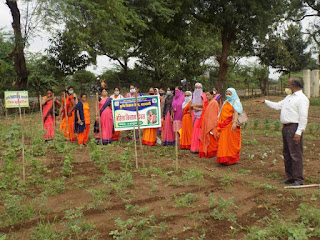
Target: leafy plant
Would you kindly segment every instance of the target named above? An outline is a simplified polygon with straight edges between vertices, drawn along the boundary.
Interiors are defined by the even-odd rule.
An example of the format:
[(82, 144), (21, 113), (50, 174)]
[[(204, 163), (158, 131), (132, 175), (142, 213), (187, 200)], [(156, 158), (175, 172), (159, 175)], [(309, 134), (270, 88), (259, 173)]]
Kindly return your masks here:
[(172, 206), (177, 207), (187, 207), (194, 208), (194, 206), (190, 204), (197, 202), (197, 196), (191, 193), (185, 194), (186, 193), (181, 193), (180, 196), (176, 196), (176, 195), (173, 196), (175, 200), (176, 204)]
[(233, 212), (232, 210), (236, 209), (237, 207), (234, 203), (234, 198), (225, 199), (218, 196), (218, 199), (217, 199), (212, 195), (214, 194), (210, 194), (209, 197), (209, 207), (214, 209), (213, 210), (210, 214), (211, 215), (216, 219), (219, 220), (227, 220), (231, 222), (236, 223), (236, 216)]
[(267, 130), (271, 129), (270, 128), (270, 120), (271, 119), (268, 118), (264, 119), (264, 128)]
[(257, 129), (259, 125), (260, 121), (259, 119), (255, 119), (253, 123), (254, 123), (254, 129)]
[(279, 131), (281, 126), (281, 122), (278, 120), (277, 119), (274, 123), (274, 129), (275, 131)]

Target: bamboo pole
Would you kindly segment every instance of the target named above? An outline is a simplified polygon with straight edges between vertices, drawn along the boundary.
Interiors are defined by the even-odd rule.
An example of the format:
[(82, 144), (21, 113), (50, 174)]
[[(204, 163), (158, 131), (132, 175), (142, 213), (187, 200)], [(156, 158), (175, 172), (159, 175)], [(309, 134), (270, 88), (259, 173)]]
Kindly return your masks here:
[(100, 141), (100, 145), (103, 145), (102, 134), (101, 124), (100, 117), (99, 103), (98, 96), (98, 92), (96, 92), (96, 105), (98, 118), (99, 124), (99, 129)]
[(41, 129), (43, 132), (44, 126), (43, 118), (42, 107), (41, 100), (42, 98), (40, 94), (39, 99), (40, 97), (40, 103), (39, 105), (40, 109), (40, 113), (41, 125)]
[[(144, 168), (145, 166), (145, 164), (144, 159), (142, 155), (142, 139), (141, 134), (140, 123), (139, 114), (138, 105), (137, 96), (137, 92), (135, 92), (135, 102), (136, 114), (137, 118), (138, 132), (139, 140), (140, 144), (140, 148), (142, 160), (142, 164)], [(136, 141), (136, 139), (133, 140)]]
[(66, 93), (64, 93), (64, 103), (65, 107), (64, 105), (65, 113), (66, 125), (66, 129), (68, 138), (69, 141), (70, 137), (69, 128), (67, 127), (69, 127), (68, 123), (68, 119), (67, 104)]
[(294, 189), (309, 188), (313, 188), (315, 187), (320, 188), (320, 184), (310, 184), (308, 185), (293, 186), (286, 186), (283, 188), (288, 189)]
[(25, 158), (24, 154), (25, 150), (24, 133), (24, 122), (22, 118), (20, 103), (20, 97), (18, 92), (17, 91), (18, 103), (19, 108), (20, 122), (20, 126), (22, 137), (22, 158), (23, 174), (23, 184), (25, 184)]
[(8, 114), (7, 111), (8, 113), (6, 106), (5, 108), (5, 126), (7, 129), (8, 119)]
[(176, 171), (177, 173), (179, 168), (178, 161), (178, 137), (177, 133), (178, 135), (177, 130), (177, 122), (175, 121), (174, 123), (175, 127), (174, 125), (175, 131), (175, 145), (176, 157), (176, 161), (175, 165), (176, 167)]
[[(137, 149), (137, 145), (135, 140), (134, 140), (135, 150), (136, 165), (137, 170), (138, 168), (138, 160)], [(133, 129), (134, 139), (137, 139), (136, 138), (135, 129), (135, 125), (133, 125)]]

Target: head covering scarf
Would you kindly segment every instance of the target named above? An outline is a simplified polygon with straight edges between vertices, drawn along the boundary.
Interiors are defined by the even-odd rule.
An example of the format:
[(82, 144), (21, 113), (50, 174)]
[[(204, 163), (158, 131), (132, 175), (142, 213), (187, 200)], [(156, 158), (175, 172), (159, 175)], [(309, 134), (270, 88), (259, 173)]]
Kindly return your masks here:
[[(192, 105), (197, 105), (202, 103), (202, 95), (203, 91), (202, 89), (202, 84), (200, 83), (196, 83), (195, 86), (196, 87), (200, 86), (201, 88), (196, 88), (194, 91), (192, 99)], [(202, 110), (198, 111), (193, 111), (196, 117), (196, 118), (200, 118), (202, 113)]]
[(185, 101), (183, 102), (182, 107), (184, 109), (192, 99), (192, 92), (191, 91), (187, 91), (184, 93), (189, 93), (190, 95), (190, 97), (185, 97)]
[[(233, 88), (228, 88), (225, 92), (230, 91), (232, 94), (229, 99), (225, 100), (223, 105), (224, 105), (227, 101), (228, 102), (233, 106), (234, 110), (240, 114), (242, 114), (243, 110), (242, 103), (241, 105), (240, 99), (237, 94), (235, 89)], [(220, 116), (221, 111), (223, 107), (222, 105), (222, 107), (220, 111), (219, 116)]]

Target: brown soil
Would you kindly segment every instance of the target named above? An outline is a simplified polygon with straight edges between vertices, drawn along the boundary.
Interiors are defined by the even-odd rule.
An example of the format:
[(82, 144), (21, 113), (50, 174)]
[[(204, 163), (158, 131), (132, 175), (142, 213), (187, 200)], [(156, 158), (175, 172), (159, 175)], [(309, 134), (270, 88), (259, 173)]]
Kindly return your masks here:
[[(167, 182), (157, 174), (134, 169), (130, 171), (133, 177), (134, 185), (126, 189), (127, 193), (121, 196), (111, 187), (112, 183), (102, 183), (101, 178), (105, 175), (91, 159), (89, 153), (89, 148), (77, 148), (72, 176), (65, 180), (66, 190), (54, 196), (50, 196), (41, 208), (47, 210), (43, 215), (17, 224), (0, 228), (0, 233), (7, 233), (8, 239), (31, 239), (32, 232), (39, 222), (49, 222), (55, 225), (56, 230), (64, 230), (66, 210), (82, 207), (83, 219), (96, 225), (94, 232), (84, 236), (80, 239), (86, 239), (96, 233), (100, 234), (99, 239), (112, 239), (108, 232), (119, 228), (115, 226), (115, 217), (124, 220), (138, 216), (149, 217), (152, 213), (156, 219), (154, 225), (159, 226), (160, 222), (165, 222), (166, 226), (165, 232), (156, 234), (158, 239), (185, 239), (202, 235), (205, 229), (205, 239), (245, 239), (246, 229), (251, 226), (264, 226), (259, 220), (271, 214), (274, 209), (286, 217), (294, 219), (298, 217), (296, 210), (302, 201), (309, 202), (312, 194), (318, 193), (318, 189), (302, 189), (297, 195), (295, 190), (285, 190), (279, 181), (285, 177), (282, 155), (282, 145), (281, 132), (275, 132), (271, 123), (271, 130), (264, 131), (263, 121), (266, 117), (273, 121), (279, 119), (279, 112), (269, 109), (265, 106), (254, 103), (250, 100), (244, 102), (244, 107), (250, 120), (249, 125), (242, 130), (242, 142), (241, 159), (238, 164), (227, 167), (218, 165), (215, 158), (209, 159), (202, 159), (188, 151), (179, 151), (179, 167), (184, 171), (191, 169), (201, 169), (204, 174), (203, 182), (199, 184), (195, 181), (183, 181), (179, 177), (177, 182), (173, 182), (175, 153), (173, 147), (167, 147), (165, 152), (164, 147), (158, 146), (151, 147), (143, 146), (143, 156), (147, 168), (151, 166), (163, 169), (163, 172), (171, 172)], [(320, 155), (319, 134), (310, 134), (307, 130), (304, 141), (304, 174), (308, 183), (320, 183)], [(209, 193), (213, 196), (228, 199), (233, 197), (235, 205), (230, 211), (234, 213), (237, 219), (237, 225), (227, 220), (217, 220), (210, 214), (213, 209), (209, 207)], [(117, 154), (123, 152), (128, 143), (124, 142), (106, 147), (106, 155), (110, 155), (109, 170), (118, 175), (122, 172), (124, 165)], [(46, 167), (52, 171), (46, 174), (45, 178), (56, 179), (62, 177), (61, 169), (63, 165), (64, 155), (49, 152), (46, 156)], [(108, 199), (97, 208), (89, 209), (88, 205), (94, 202), (88, 191), (88, 189), (102, 189), (110, 192)], [(177, 207), (173, 196), (182, 196), (191, 192), (197, 197), (197, 201), (190, 207)], [(310, 107), (309, 122), (313, 124), (320, 124), (318, 114), (320, 107)], [(127, 204), (136, 205), (138, 209), (148, 207), (148, 211), (139, 215), (130, 213), (126, 208)], [(41, 195), (44, 190), (37, 186), (32, 186), (27, 190), (33, 193), (28, 195), (30, 200)], [(224, 186), (220, 180), (229, 176), (234, 177), (229, 186)], [(260, 119), (258, 130), (253, 130), (253, 119)], [(263, 184), (267, 184), (278, 188), (271, 190), (266, 189)], [(232, 235), (237, 226), (242, 226), (241, 230)], [(312, 201), (313, 205), (320, 207), (320, 201)], [(241, 174), (242, 170), (251, 170), (247, 174)], [(151, 192), (153, 184), (157, 186), (156, 191)], [(271, 100), (279, 100), (279, 97), (270, 97)], [(134, 154), (131, 154), (131, 158), (134, 167)], [(177, 176), (182, 177), (184, 173), (180, 172)], [(256, 142), (249, 142), (256, 138)], [(254, 157), (248, 157), (254, 153)]]

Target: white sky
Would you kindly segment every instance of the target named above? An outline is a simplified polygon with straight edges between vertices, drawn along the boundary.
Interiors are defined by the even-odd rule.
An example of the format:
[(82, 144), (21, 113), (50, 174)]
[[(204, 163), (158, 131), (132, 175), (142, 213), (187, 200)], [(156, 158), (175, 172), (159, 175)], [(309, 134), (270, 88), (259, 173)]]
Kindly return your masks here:
[[(39, 52), (43, 52), (49, 46), (48, 39), (50, 38), (50, 34), (42, 30), (38, 36), (30, 40), (30, 46), (26, 50), (33, 53)], [(0, 28), (2, 28), (6, 31), (12, 32), (11, 24), (12, 20), (12, 17), (9, 9), (5, 3), (5, 0), (0, 0)], [(114, 67), (117, 62), (111, 60), (105, 56), (98, 56), (97, 61), (97, 66), (88, 66), (87, 70), (91, 71), (98, 75), (102, 73), (107, 69), (115, 68)], [(251, 57), (253, 58), (244, 58), (240, 60), (241, 64), (252, 64), (257, 62), (257, 58)], [(277, 79), (280, 75), (274, 72), (276, 71), (272, 68), (269, 77), (272, 78)], [(309, 25), (310, 19), (305, 19), (302, 25), (304, 29)], [(134, 58), (129, 62), (129, 66), (132, 67), (134, 66)], [(18, 7), (20, 2), (18, 1)]]

